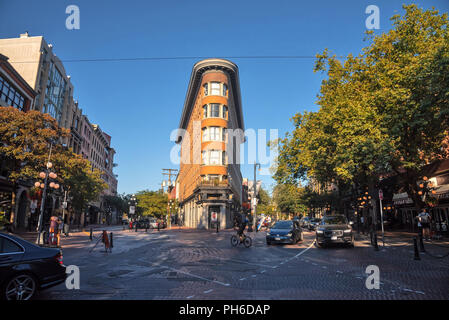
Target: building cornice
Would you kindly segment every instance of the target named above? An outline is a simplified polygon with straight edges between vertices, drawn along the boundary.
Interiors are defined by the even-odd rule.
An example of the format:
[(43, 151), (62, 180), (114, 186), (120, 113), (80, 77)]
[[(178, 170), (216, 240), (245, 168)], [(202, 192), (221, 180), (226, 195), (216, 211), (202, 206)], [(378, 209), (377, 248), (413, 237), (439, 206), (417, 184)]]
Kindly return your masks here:
[(241, 101), (240, 83), (238, 69), (237, 65), (228, 60), (213, 58), (207, 59), (197, 62), (193, 67), (185, 100), (176, 140), (176, 143), (180, 143), (183, 136), (183, 132), (187, 127), (201, 84), (201, 80), (204, 73), (209, 70), (221, 70), (225, 72), (229, 75), (231, 88), (234, 95), (234, 104), (236, 109), (237, 119), (237, 127), (244, 130), (244, 125)]

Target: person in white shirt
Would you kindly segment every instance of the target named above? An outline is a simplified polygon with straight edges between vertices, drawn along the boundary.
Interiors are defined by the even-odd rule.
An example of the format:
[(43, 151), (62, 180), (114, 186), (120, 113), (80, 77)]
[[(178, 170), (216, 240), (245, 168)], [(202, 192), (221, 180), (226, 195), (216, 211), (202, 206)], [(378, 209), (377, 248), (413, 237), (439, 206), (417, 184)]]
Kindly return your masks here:
[(417, 217), (418, 219), (418, 227), (420, 227), (421, 226), (423, 234), (424, 239), (429, 240), (430, 238), (430, 225), (431, 217), (429, 213), (427, 212), (425, 208), (424, 208), (421, 213), (419, 213)]

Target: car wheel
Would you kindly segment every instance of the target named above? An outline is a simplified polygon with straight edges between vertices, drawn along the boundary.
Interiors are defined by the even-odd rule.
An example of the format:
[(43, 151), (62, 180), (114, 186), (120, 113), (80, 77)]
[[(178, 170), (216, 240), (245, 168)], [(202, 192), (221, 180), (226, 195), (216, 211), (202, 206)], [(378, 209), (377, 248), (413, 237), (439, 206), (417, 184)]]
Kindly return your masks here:
[(266, 243), (267, 245), (271, 245), (271, 242), (267, 240)]
[(7, 280), (2, 288), (2, 296), (7, 300), (30, 300), (35, 294), (37, 290), (37, 281), (33, 276), (29, 274), (24, 273), (22, 274), (18, 274)]

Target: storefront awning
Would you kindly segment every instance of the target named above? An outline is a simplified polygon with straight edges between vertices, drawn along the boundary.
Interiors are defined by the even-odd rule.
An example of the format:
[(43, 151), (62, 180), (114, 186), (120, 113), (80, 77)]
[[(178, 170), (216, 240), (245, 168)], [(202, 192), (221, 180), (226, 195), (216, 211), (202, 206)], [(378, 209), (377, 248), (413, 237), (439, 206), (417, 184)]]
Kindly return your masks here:
[(449, 184), (445, 184), (435, 188), (435, 190), (436, 194), (434, 196), (435, 198), (440, 199), (449, 199)]
[(411, 204), (413, 203), (412, 199), (409, 198), (407, 193), (405, 191), (404, 193), (394, 194), (392, 199), (394, 204), (394, 205)]

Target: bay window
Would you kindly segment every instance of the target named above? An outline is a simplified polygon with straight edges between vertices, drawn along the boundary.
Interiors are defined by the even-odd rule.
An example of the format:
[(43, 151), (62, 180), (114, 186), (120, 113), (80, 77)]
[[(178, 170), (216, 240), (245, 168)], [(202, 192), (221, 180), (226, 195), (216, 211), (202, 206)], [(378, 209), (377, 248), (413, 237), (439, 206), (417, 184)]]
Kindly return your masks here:
[(222, 96), (226, 97), (227, 95), (227, 91), (228, 89), (226, 84), (218, 82), (209, 82), (211, 83), (206, 83), (203, 85), (204, 91), (204, 95), (206, 96), (211, 95)]
[(217, 103), (210, 103), (212, 104), (204, 105), (203, 108), (203, 118), (222, 118), (226, 120), (227, 120), (228, 116), (228, 108), (226, 105), (222, 105)]
[(221, 150), (206, 150), (202, 151), (202, 165), (226, 165), (226, 152)]

